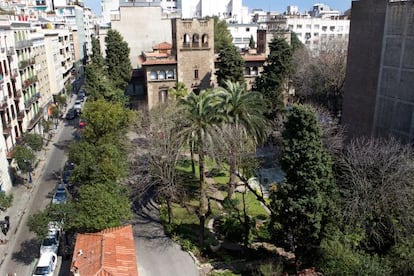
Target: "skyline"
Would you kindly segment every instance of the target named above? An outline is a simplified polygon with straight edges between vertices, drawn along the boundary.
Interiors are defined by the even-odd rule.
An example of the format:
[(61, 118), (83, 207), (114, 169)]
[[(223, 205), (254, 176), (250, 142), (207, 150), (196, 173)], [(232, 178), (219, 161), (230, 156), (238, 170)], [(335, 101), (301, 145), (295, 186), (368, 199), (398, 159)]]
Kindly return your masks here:
[[(342, 13), (351, 7), (352, 0), (326, 0), (322, 1), (314, 0), (242, 0), (243, 6), (247, 6), (250, 12), (253, 9), (262, 9), (266, 11), (276, 11), (282, 13), (286, 10), (287, 6), (292, 5), (298, 6), (300, 12), (303, 12), (311, 10), (313, 5), (317, 3), (323, 3), (329, 6), (331, 9), (338, 10)], [(84, 0), (84, 4), (93, 10), (95, 14), (100, 15), (101, 13), (101, 0)]]

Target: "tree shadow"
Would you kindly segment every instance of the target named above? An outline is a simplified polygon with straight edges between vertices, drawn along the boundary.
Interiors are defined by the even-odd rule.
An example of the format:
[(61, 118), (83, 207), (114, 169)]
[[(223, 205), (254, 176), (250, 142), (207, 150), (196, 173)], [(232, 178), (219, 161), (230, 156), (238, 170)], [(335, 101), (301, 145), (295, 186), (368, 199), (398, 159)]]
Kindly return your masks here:
[(66, 152), (68, 152), (69, 148), (73, 141), (74, 140), (71, 139), (67, 140), (60, 141), (57, 143), (52, 144), (57, 148)]
[(37, 239), (33, 238), (32, 239), (24, 241), (20, 244), (20, 251), (12, 253), (12, 259), (17, 262), (26, 265), (30, 265), (33, 261), (34, 258), (38, 256), (39, 252), (39, 242)]

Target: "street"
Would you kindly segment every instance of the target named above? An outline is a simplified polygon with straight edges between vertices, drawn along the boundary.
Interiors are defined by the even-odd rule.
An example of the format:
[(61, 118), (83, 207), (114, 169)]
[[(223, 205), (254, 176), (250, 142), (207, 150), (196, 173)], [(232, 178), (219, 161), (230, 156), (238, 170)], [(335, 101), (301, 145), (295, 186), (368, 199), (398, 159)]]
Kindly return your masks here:
[[(67, 147), (72, 139), (76, 120), (67, 123), (63, 121), (64, 126), (57, 133), (53, 143), (49, 147), (48, 159), (44, 160), (43, 169), (34, 181), (30, 199), (27, 203), (22, 219), (15, 233), (9, 233), (8, 237), (9, 241), (7, 254), (0, 267), (0, 275), (7, 275), (7, 273), (16, 273), (16, 275), (31, 275), (33, 269), (35, 264), (35, 260), (39, 257), (40, 242), (36, 238), (34, 233), (30, 232), (27, 226), (27, 221), (30, 215), (44, 209), (51, 200), (57, 181), (54, 172), (62, 170), (66, 159)], [(17, 223), (17, 221), (12, 221), (12, 223)]]

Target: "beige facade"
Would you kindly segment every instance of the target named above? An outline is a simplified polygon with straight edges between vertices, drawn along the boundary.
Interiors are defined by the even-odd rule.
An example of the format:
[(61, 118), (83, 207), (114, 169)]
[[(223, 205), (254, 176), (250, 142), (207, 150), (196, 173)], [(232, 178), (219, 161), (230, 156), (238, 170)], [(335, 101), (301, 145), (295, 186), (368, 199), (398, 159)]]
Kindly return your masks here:
[(161, 13), (161, 7), (158, 5), (150, 6), (148, 2), (146, 6), (132, 6), (120, 3), (119, 17), (113, 18), (111, 20), (111, 25), (112, 29), (119, 31), (130, 48), (130, 59), (132, 67), (135, 69), (141, 67), (138, 63), (138, 57), (142, 52), (151, 50), (153, 45), (165, 41), (171, 43), (171, 19), (163, 17)]
[(17, 143), (18, 137), (20, 137), (22, 132), (22, 125), (25, 114), (23, 102), (21, 101), (22, 97), (21, 86), (17, 62), (17, 57), (14, 46), (14, 32), (10, 28), (10, 23), (6, 18), (4, 21), (0, 19), (0, 25), (7, 24), (8, 30), (4, 29), (0, 30), (0, 113), (2, 129), (1, 127), (2, 134), (0, 141), (0, 190), (8, 192), (12, 186), (12, 182), (9, 173), (9, 164), (8, 159), (10, 159), (14, 148)]
[(173, 47), (172, 54), (177, 56), (177, 71), (178, 81), (183, 82), (189, 90), (198, 91), (213, 87), (215, 82), (214, 67), (215, 56), (214, 51), (214, 19), (172, 19), (172, 25)]
[[(39, 117), (47, 119), (48, 113), (48, 108), (53, 99), (52, 94), (50, 86), (47, 63), (47, 56), (46, 52), (45, 39), (43, 34), (39, 34), (37, 37), (33, 37), (33, 50), (35, 61), (35, 67), (37, 74), (37, 94), (39, 98), (39, 106), (41, 111), (44, 114)], [(41, 134), (43, 134), (43, 130), (38, 123), (36, 131)]]
[(52, 30), (45, 32), (45, 47), (47, 55), (47, 65), (49, 78), (50, 88), (52, 95), (59, 94), (64, 88), (63, 76), (63, 72), (62, 67), (60, 62), (59, 41), (59, 37), (57, 32)]

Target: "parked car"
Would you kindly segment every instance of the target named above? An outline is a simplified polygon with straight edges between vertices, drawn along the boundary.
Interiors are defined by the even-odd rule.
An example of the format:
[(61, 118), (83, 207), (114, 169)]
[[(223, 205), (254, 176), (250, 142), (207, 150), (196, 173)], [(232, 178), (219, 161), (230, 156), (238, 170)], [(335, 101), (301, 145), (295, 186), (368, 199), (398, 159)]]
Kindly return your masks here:
[(76, 100), (73, 107), (78, 113), (80, 113), (82, 108), (82, 104), (80, 100)]
[(76, 109), (72, 108), (70, 109), (69, 109), (67, 113), (65, 118), (68, 120), (71, 120), (77, 117), (78, 113)]
[(71, 173), (71, 171), (69, 170), (64, 170), (62, 174), (62, 180), (63, 184), (67, 185), (69, 182), (70, 177)]
[(74, 169), (75, 165), (72, 161), (68, 160), (65, 162), (64, 169), (64, 171), (72, 171)]
[(56, 224), (49, 224), (49, 226), (48, 233), (46, 237), (42, 242), (40, 249), (40, 254), (43, 254), (47, 252), (52, 252), (56, 254), (57, 254), (59, 245), (60, 231)]
[(41, 255), (34, 271), (33, 276), (53, 276), (56, 268), (57, 262), (57, 256), (55, 253), (51, 252), (45, 252), (45, 253)]
[(88, 124), (84, 121), (80, 120), (78, 125), (80, 129), (81, 128), (82, 129), (83, 128)]
[(66, 203), (67, 199), (67, 193), (64, 185), (62, 184), (58, 184), (56, 188), (55, 194), (54, 195), (52, 199), (52, 203), (55, 204), (59, 204)]

